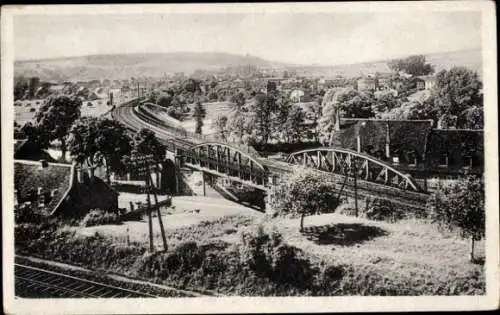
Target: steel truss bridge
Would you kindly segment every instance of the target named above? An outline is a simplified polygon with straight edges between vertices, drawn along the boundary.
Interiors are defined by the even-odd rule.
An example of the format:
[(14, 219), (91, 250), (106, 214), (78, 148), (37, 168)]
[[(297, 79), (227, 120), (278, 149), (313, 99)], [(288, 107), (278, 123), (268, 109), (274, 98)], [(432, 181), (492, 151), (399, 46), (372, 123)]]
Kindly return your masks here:
[(336, 178), (340, 188), (349, 196), (368, 197), (384, 199), (403, 206), (415, 209), (424, 209), (428, 194), (410, 176), (387, 163), (367, 155), (343, 148), (327, 147), (304, 150), (290, 154), (285, 162), (274, 161), (260, 157), (256, 151), (249, 148), (192, 136), (185, 131), (169, 126), (164, 122), (142, 108), (140, 103), (141, 99), (134, 99), (115, 109), (112, 114), (113, 118), (123, 123), (130, 129), (136, 131), (142, 128), (146, 128), (155, 132), (157, 136), (167, 147), (167, 151), (174, 152), (179, 164), (192, 169), (217, 176), (226, 178), (239, 183), (263, 190), (271, 189), (284, 174), (293, 172), (294, 166), (299, 165), (314, 168), (320, 171), (329, 173)]

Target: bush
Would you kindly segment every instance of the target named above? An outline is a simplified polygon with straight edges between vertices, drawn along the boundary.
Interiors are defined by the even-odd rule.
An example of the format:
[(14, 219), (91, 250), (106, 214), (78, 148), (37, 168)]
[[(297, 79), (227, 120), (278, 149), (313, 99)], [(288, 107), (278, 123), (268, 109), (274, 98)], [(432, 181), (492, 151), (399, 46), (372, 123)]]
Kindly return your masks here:
[(15, 222), (18, 223), (41, 223), (42, 219), (42, 216), (36, 212), (32, 205), (26, 204), (22, 204), (15, 207), (14, 212)]
[(317, 271), (311, 265), (309, 259), (303, 257), (302, 250), (284, 243), (282, 235), (274, 229), (267, 231), (260, 225), (249, 230), (245, 231), (241, 234), (243, 244), (240, 248), (240, 259), (243, 265), (247, 266), (258, 275), (265, 276), (279, 283), (287, 283), (302, 288), (311, 286), (314, 275)]
[(366, 209), (364, 214), (366, 218), (371, 220), (386, 221), (393, 223), (403, 219), (405, 215), (400, 206), (395, 205), (391, 202), (387, 200), (383, 199), (376, 198), (372, 200), (367, 200)]
[(85, 227), (100, 225), (111, 224), (117, 224), (121, 222), (120, 216), (118, 213), (110, 212), (99, 209), (93, 209), (88, 212), (82, 220), (80, 224)]

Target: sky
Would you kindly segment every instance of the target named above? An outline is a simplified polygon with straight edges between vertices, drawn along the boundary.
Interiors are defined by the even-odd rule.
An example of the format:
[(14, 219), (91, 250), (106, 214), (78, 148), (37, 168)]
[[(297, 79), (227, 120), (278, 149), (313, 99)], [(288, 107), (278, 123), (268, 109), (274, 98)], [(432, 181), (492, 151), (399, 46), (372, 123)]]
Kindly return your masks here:
[(51, 15), (19, 15), (14, 17), (14, 54), (16, 60), (38, 59), (98, 54), (165, 52), (175, 51), (212, 52), (217, 51), (244, 55), (248, 54), (270, 60), (305, 65), (326, 65), (345, 64), (401, 57), (417, 53), (428, 53), (481, 48), (481, 16), (479, 12), (464, 11), (446, 12), (406, 12), (393, 13), (366, 13), (360, 12), (338, 13), (281, 13), (179, 14), (135, 14)]

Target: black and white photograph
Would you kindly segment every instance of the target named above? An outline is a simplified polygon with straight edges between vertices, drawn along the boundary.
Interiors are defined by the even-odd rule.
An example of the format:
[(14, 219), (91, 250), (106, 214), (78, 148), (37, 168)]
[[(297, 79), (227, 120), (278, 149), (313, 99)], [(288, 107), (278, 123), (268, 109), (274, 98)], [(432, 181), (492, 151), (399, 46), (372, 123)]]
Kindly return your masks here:
[(2, 6), (2, 186), (4, 309), (7, 314), (227, 313), (344, 311), (485, 310), (499, 307), (498, 114), (495, 4), (489, 1), (290, 3), (253, 3)]

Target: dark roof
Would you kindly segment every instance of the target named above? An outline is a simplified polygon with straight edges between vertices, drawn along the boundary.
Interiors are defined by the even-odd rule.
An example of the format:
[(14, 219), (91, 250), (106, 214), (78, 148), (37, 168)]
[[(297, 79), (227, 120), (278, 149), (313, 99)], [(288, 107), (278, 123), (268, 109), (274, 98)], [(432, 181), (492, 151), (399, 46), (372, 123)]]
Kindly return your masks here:
[(416, 153), (419, 157), (423, 157), (426, 151), (426, 145), (427, 139), (432, 127), (432, 121), (428, 120), (392, 120), (370, 119), (357, 119), (341, 118), (341, 134), (340, 141), (343, 147), (353, 149), (357, 149), (357, 136), (359, 132), (361, 140), (362, 151), (367, 150), (370, 146), (373, 151), (385, 151), (386, 140), (387, 134), (389, 134), (391, 156), (400, 156), (400, 159), (404, 159), (406, 153), (412, 152)]
[(18, 196), (21, 201), (29, 199), (30, 195), (38, 190), (38, 187), (42, 187), (45, 191), (50, 192), (57, 189), (57, 192), (47, 207), (47, 212), (51, 213), (54, 208), (59, 204), (60, 200), (64, 197), (65, 193), (69, 188), (71, 183), (71, 177), (73, 170), (72, 165), (64, 164), (49, 163), (46, 167), (42, 167), (40, 162), (21, 160), (15, 160), (14, 165), (14, 186), (18, 193)]

